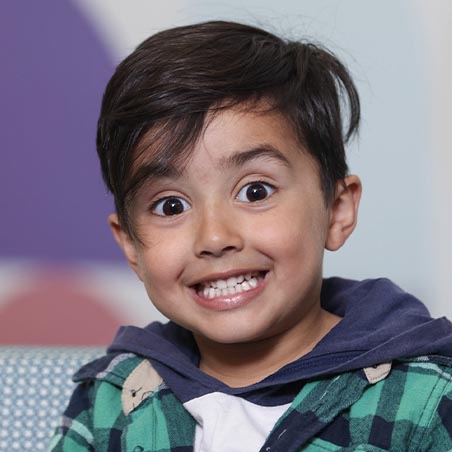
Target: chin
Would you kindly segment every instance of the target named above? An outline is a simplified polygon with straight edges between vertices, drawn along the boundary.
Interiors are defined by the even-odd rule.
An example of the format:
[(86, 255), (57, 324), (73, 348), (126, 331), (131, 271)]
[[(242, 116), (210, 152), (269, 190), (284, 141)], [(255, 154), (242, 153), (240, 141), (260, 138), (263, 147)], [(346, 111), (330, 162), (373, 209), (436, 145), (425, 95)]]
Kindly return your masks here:
[(194, 334), (196, 338), (214, 343), (226, 345), (241, 344), (254, 343), (269, 338), (271, 335), (269, 329), (266, 329), (265, 332), (261, 331), (250, 331), (250, 328), (240, 328), (230, 329), (222, 327), (223, 328), (218, 328), (213, 331), (203, 331), (195, 332)]

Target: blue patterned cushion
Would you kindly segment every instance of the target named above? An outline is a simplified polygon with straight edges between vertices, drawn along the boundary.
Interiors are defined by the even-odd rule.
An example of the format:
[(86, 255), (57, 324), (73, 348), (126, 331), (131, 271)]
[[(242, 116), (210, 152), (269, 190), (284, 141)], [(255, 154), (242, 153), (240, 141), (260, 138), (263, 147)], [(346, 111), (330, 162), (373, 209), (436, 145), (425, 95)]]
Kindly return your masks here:
[(71, 380), (72, 374), (83, 364), (103, 354), (103, 349), (91, 347), (82, 348), (64, 347), (25, 347), (13, 346), (9, 347), (1, 346), (0, 351), (0, 451), (38, 451), (45, 450), (62, 413), (68, 402), (74, 386)]

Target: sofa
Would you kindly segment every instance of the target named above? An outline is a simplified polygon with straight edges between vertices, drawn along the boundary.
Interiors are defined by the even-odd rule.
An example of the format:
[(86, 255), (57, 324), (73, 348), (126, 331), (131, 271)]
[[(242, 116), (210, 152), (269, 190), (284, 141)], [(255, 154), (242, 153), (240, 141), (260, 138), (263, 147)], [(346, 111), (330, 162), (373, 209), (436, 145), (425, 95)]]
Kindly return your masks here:
[(81, 365), (94, 359), (102, 354), (104, 349), (97, 347), (48, 347), (26, 346), (0, 346), (0, 452), (19, 451), (24, 452), (28, 451), (35, 452), (46, 450), (51, 436), (57, 425), (60, 417), (69, 400), (74, 387), (71, 376)]

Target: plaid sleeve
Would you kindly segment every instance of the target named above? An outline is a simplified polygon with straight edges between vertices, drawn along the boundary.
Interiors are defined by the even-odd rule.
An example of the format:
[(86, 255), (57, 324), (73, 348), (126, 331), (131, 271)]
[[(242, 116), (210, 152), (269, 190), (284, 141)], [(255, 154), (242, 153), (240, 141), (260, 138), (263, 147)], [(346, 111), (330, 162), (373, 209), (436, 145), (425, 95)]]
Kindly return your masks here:
[[(142, 378), (147, 379), (150, 374), (137, 372), (144, 360), (131, 354), (121, 354), (96, 361), (76, 374), (75, 380), (79, 382), (52, 440), (47, 452), (111, 452), (125, 450), (132, 450), (153, 452), (174, 451), (181, 452), (193, 450), (192, 444), (195, 430), (195, 422), (177, 398), (162, 382), (153, 390), (146, 390), (142, 395), (140, 391), (145, 387)], [(128, 387), (125, 392), (140, 395), (130, 410), (124, 410), (123, 403), (124, 387)]]
[(423, 436), (419, 450), (425, 452), (452, 451), (452, 381), (449, 380), (444, 389), (444, 392), (435, 411), (428, 421), (429, 423), (427, 431)]
[(367, 381), (360, 372), (340, 374), (334, 378), (308, 382), (294, 401), (293, 405), (276, 424), (265, 445), (270, 450), (293, 451), (310, 450), (348, 451), (452, 452), (452, 367), (450, 362), (435, 358), (421, 357), (421, 358), (394, 363), (388, 376), (376, 382)]
[(57, 428), (48, 448), (48, 452), (81, 452), (94, 451), (92, 427), (92, 403), (91, 403), (93, 387), (93, 383), (84, 383), (77, 386), (72, 395), (70, 402), (61, 419), (60, 424)]

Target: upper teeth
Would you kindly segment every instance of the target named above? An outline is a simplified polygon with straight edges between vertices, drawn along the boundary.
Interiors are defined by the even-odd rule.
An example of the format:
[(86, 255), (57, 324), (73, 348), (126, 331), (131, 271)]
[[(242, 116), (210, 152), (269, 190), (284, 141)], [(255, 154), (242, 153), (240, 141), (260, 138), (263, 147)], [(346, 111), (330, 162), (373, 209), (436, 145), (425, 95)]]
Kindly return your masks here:
[(252, 289), (258, 286), (261, 276), (258, 274), (247, 273), (242, 275), (231, 277), (225, 280), (221, 279), (213, 281), (204, 282), (200, 291), (204, 297), (213, 298), (220, 296), (232, 295), (233, 294), (238, 293)]
[(212, 281), (204, 282), (203, 285), (205, 287), (211, 287), (215, 289), (225, 289), (229, 287), (234, 287), (239, 284), (245, 281), (250, 281), (251, 279), (255, 279), (256, 276), (248, 272), (247, 274), (236, 276), (231, 277), (227, 279), (221, 279)]

